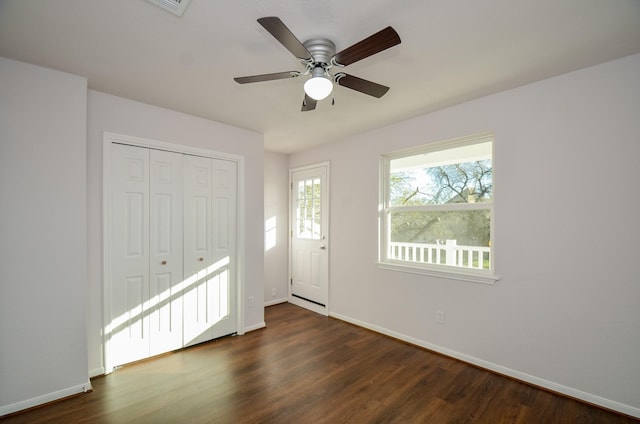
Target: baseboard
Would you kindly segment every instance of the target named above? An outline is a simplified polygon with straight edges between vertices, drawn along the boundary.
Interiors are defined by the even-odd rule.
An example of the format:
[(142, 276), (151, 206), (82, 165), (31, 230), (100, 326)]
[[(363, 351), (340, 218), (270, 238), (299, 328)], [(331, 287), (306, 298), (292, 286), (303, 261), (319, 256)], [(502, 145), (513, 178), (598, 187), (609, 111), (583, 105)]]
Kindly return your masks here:
[(104, 367), (101, 367), (90, 370), (89, 371), (89, 378), (93, 378), (99, 376), (104, 375), (105, 373)]
[(266, 307), (288, 302), (288, 299), (286, 298), (282, 298), (280, 299), (275, 299), (268, 301), (265, 302), (264, 305)]
[(248, 332), (264, 328), (266, 327), (266, 323), (263, 321), (263, 322), (253, 325), (254, 326), (245, 327), (245, 333)]
[(589, 393), (515, 370), (487, 361), (433, 344), (375, 325), (333, 312), (329, 316), (356, 325), (399, 340), (418, 346), (473, 365), (544, 389), (614, 411), (640, 419), (640, 408), (624, 404)]
[(87, 383), (80, 384), (57, 391), (26, 400), (7, 405), (0, 406), (0, 417), (51, 402), (80, 393), (91, 391), (92, 387), (90, 381), (85, 382)]

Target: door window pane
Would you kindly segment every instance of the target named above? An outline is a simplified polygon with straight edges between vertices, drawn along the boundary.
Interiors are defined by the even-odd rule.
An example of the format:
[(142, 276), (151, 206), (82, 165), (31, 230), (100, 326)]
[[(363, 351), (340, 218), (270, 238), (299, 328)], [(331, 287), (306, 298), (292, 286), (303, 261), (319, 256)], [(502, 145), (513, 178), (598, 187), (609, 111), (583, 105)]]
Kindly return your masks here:
[(302, 239), (308, 239), (319, 240), (321, 237), (321, 182), (320, 178), (312, 178), (298, 181), (298, 188), (297, 193), (298, 197), (297, 202), (296, 220), (297, 238)]

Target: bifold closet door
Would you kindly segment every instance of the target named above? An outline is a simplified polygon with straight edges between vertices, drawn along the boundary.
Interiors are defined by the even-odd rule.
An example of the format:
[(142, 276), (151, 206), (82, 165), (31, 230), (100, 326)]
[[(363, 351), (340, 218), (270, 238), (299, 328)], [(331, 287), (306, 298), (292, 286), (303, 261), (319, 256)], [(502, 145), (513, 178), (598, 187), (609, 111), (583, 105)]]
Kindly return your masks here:
[(184, 323), (184, 345), (188, 346), (233, 333), (237, 331), (236, 306), (235, 262), (237, 171), (235, 162), (188, 155), (184, 155), (184, 176), (185, 180), (184, 201), (184, 221), (185, 285), (183, 309)]
[(111, 244), (110, 291), (110, 311), (111, 321), (106, 326), (108, 332), (110, 361), (111, 365), (119, 365), (148, 357), (153, 354), (165, 352), (182, 346), (182, 311), (181, 284), (183, 279), (182, 198), (182, 155), (174, 153), (124, 145), (111, 144), (111, 214), (110, 237)]

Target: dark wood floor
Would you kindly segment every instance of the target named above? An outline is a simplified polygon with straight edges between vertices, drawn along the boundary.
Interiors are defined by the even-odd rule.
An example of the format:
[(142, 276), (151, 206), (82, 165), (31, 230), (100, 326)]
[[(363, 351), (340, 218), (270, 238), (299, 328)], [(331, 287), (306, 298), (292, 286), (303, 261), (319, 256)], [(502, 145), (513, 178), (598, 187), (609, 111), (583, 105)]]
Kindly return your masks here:
[(529, 386), (351, 325), (315, 314), (290, 304), (283, 304), (266, 308), (267, 328), (238, 337), (229, 337), (124, 367), (107, 376), (92, 380), (93, 392), (4, 418), (3, 423), (333, 423), (627, 423), (637, 421)]

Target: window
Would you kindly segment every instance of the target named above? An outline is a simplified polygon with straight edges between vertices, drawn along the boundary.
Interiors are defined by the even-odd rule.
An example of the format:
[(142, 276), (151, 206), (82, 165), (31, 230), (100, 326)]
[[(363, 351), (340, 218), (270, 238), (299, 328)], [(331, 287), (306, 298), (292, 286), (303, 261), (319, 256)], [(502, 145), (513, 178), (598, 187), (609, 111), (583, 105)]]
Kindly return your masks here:
[(319, 240), (321, 237), (321, 179), (316, 177), (298, 181), (297, 196), (296, 231), (296, 236), (300, 239)]
[(382, 267), (481, 282), (492, 282), (496, 280), (493, 269), (494, 258), (492, 245), (494, 185), (492, 152), (493, 136), (488, 133), (429, 145), (407, 151), (391, 153), (382, 157), (380, 236), (379, 262)]

